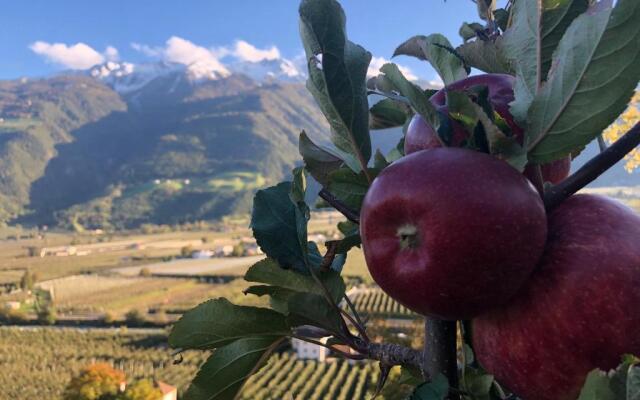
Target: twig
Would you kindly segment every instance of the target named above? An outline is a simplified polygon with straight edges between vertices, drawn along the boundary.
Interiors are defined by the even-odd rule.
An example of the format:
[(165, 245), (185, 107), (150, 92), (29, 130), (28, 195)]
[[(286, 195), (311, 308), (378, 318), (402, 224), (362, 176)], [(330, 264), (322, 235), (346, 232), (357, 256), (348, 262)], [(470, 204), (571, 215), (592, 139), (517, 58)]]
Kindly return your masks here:
[(346, 205), (326, 189), (324, 188), (319, 192), (319, 196), (332, 206), (338, 211), (342, 213), (347, 219), (354, 223), (359, 224), (359, 213)]
[(607, 144), (606, 144), (602, 135), (598, 135), (597, 140), (599, 147), (601, 153), (607, 149)]
[(324, 242), (327, 250), (324, 256), (323, 255), (323, 260), (320, 266), (321, 270), (328, 271), (333, 263), (335, 259), (339, 242), (340, 241), (334, 240)]
[(355, 319), (356, 319), (357, 323), (356, 327), (360, 326), (359, 331), (364, 340), (369, 341), (368, 335), (366, 333), (366, 327), (355, 307), (354, 305), (346, 294), (343, 297), (346, 303), (350, 309)]
[(354, 360), (362, 360), (366, 358), (364, 355), (360, 354), (356, 355), (357, 354), (351, 354), (335, 348), (332, 346), (322, 342), (302, 336), (295, 335), (291, 335), (291, 337), (313, 344), (327, 348), (337, 353), (346, 358)]
[(627, 154), (640, 144), (640, 122), (638, 122), (623, 136), (601, 153), (594, 157), (573, 174), (559, 184), (548, 189), (544, 197), (545, 208), (549, 211), (556, 207), (566, 199), (590, 183), (622, 159)]

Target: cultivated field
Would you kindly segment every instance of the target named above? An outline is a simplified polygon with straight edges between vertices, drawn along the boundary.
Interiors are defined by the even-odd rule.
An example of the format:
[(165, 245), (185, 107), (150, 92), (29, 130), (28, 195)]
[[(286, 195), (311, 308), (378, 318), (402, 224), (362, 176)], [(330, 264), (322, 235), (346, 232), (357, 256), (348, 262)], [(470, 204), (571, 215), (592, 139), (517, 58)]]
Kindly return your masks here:
[[(163, 333), (137, 333), (114, 329), (102, 330), (41, 329), (0, 328), (0, 394), (0, 398), (16, 400), (59, 399), (66, 384), (82, 367), (95, 362), (107, 362), (126, 373), (128, 379), (151, 378), (161, 380), (178, 388), (180, 393), (184, 393), (199, 366), (207, 357), (207, 353), (193, 352), (185, 353), (182, 363), (174, 365), (170, 350), (165, 347), (166, 337)], [(370, 398), (378, 377), (377, 369), (373, 363), (366, 363), (351, 365), (341, 359), (325, 363), (309, 360), (300, 360), (289, 352), (273, 355), (269, 362), (246, 385), (241, 396), (243, 400), (287, 399), (344, 400), (362, 400)], [(392, 393), (384, 395), (378, 399), (395, 399)]]

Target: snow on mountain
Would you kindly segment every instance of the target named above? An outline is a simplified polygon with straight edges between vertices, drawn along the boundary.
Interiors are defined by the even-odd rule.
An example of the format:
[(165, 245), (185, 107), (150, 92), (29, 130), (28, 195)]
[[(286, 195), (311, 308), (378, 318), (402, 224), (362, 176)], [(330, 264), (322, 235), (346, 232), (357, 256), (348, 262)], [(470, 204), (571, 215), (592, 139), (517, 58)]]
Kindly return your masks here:
[(203, 81), (215, 80), (227, 77), (231, 74), (243, 74), (258, 82), (282, 81), (287, 82), (303, 82), (306, 76), (302, 68), (292, 61), (283, 58), (265, 59), (257, 62), (245, 61), (237, 61), (227, 66), (223, 70), (217, 65), (212, 65), (204, 61), (198, 61), (188, 65), (163, 61), (152, 63), (135, 64), (126, 62), (114, 62), (110, 61), (93, 67), (87, 71), (91, 76), (104, 82), (120, 93), (129, 93), (140, 89), (152, 81), (160, 77), (165, 77), (171, 74), (178, 73), (184, 76), (193, 84)]

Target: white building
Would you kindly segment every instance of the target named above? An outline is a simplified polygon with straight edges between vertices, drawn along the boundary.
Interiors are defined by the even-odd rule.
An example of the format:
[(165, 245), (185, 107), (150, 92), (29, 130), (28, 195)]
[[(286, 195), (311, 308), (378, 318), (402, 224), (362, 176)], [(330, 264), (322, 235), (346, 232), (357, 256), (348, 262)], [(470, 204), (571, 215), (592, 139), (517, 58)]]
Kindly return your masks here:
[(214, 256), (214, 252), (210, 250), (197, 250), (199, 251), (194, 251), (191, 256), (194, 259), (209, 259), (213, 257)]
[[(309, 359), (316, 360), (321, 362), (325, 362), (330, 353), (329, 349), (325, 347), (294, 338), (292, 340), (292, 349), (296, 352), (297, 358), (302, 359)], [(318, 340), (321, 342), (326, 344), (328, 337), (322, 338)]]

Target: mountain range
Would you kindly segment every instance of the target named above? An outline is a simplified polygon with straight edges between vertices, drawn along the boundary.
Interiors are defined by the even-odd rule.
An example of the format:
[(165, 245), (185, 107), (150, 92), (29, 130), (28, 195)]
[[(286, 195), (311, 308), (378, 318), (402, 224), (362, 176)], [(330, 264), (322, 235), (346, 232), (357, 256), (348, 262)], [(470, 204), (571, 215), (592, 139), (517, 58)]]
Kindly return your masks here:
[[(203, 64), (188, 65), (167, 63), (139, 64), (108, 62), (85, 71), (64, 72), (47, 78), (0, 81), (0, 223), (56, 226), (78, 230), (101, 228), (135, 228), (145, 223), (174, 224), (224, 216), (248, 211), (253, 193), (257, 188), (280, 181), (299, 161), (297, 142), (299, 132), (304, 129), (311, 137), (327, 135), (328, 125), (304, 86), (305, 76), (302, 67), (287, 59), (271, 59), (257, 62), (240, 62), (222, 67)], [(397, 142), (402, 134), (397, 129), (372, 133), (374, 146), (388, 152)], [(606, 178), (597, 182), (603, 185), (626, 185), (631, 180), (620, 167)]]

